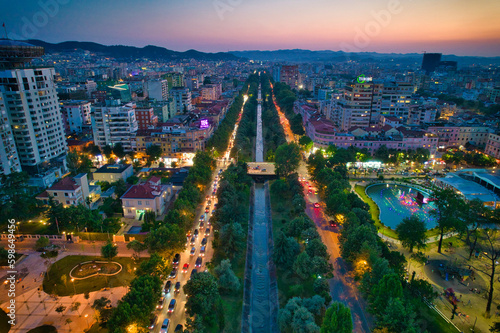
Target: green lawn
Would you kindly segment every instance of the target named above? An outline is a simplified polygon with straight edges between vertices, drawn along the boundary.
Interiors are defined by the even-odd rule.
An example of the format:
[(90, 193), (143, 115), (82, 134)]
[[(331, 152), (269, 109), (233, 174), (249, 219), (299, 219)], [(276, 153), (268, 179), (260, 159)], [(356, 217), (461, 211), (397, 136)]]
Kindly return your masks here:
[(94, 323), (90, 328), (90, 329), (85, 332), (88, 333), (107, 333), (110, 331), (106, 328), (102, 328), (98, 323)]
[(49, 225), (46, 221), (47, 224), (39, 223), (41, 222), (38, 221), (34, 222), (21, 222), (19, 225), (19, 233), (26, 234), (50, 235), (56, 234), (55, 230), (51, 230)]
[[(277, 276), (278, 294), (280, 307), (285, 306), (289, 298), (296, 297), (308, 298), (315, 295), (313, 288), (314, 279), (312, 278), (305, 280), (305, 281), (301, 279), (289, 270), (281, 269), (277, 266)], [(273, 228), (273, 237), (279, 233), (284, 225), (282, 221), (288, 221), (292, 218), (290, 213), (291, 203), (284, 199), (283, 197), (275, 195), (271, 192), (271, 209)], [(279, 206), (282, 211), (278, 211), (275, 209)]]
[(69, 273), (73, 267), (82, 262), (94, 260), (106, 260), (100, 257), (86, 256), (67, 256), (56, 262), (51, 266), (43, 282), (43, 288), (46, 293), (61, 296), (69, 296), (75, 293), (79, 294), (87, 292), (97, 291), (106, 287), (128, 286), (135, 276), (133, 268), (138, 266), (132, 258), (124, 257), (118, 257), (112, 260), (121, 264), (123, 267), (122, 271), (116, 275), (108, 277), (101, 276), (97, 276), (82, 280), (76, 280), (72, 283)]
[(435, 311), (431, 309), (426, 305), (424, 303), (420, 302), (418, 307), (416, 311), (424, 320), (426, 324), (426, 329), (431, 333), (455, 333), (459, 332), (458, 330), (446, 321)]

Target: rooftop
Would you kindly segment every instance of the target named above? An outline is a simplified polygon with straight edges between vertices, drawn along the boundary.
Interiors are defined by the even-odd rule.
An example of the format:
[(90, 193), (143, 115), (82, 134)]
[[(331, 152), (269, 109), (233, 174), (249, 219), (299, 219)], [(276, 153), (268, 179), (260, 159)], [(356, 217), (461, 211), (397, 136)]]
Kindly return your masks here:
[(166, 186), (158, 185), (153, 185), (149, 183), (141, 184), (131, 186), (120, 199), (153, 199), (161, 195), (161, 194), (165, 189)]
[(132, 165), (128, 164), (106, 164), (94, 172), (95, 173), (121, 173), (130, 167), (132, 167)]

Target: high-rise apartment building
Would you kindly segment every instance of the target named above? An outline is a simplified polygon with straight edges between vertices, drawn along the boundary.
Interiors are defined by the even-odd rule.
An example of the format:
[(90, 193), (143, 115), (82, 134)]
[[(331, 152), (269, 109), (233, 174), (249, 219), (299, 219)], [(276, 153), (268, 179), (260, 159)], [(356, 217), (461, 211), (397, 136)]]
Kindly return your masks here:
[(177, 113), (182, 113), (186, 111), (191, 111), (192, 109), (192, 100), (191, 91), (186, 87), (175, 87), (170, 90), (170, 94), (171, 94), (176, 106)]
[(282, 67), (281, 65), (280, 76), (280, 82), (282, 82), (288, 84), (292, 89), (296, 89), (299, 88), (300, 83), (299, 70), (299, 66), (297, 65), (283, 65)]
[(164, 101), (168, 99), (168, 90), (169, 85), (167, 80), (152, 80), (150, 81), (146, 81), (143, 83), (143, 87), (144, 91), (147, 91), (148, 96), (150, 99), (154, 99), (158, 101)]
[(154, 114), (154, 110), (153, 107), (145, 108), (138, 108), (138, 106), (135, 110), (138, 127), (139, 130), (148, 129), (149, 127), (153, 127), (157, 125), (158, 121), (158, 117)]
[(105, 105), (92, 105), (92, 127), (94, 140), (94, 144), (102, 148), (107, 145), (112, 146), (121, 143), (125, 151), (130, 151), (135, 150), (135, 139), (138, 127), (135, 111), (136, 104), (132, 102), (125, 104), (121, 104), (119, 100), (108, 100)]
[[(36, 47), (26, 43), (4, 39), (0, 39), (0, 94), (16, 146), (17, 154), (23, 170), (41, 179), (37, 184), (41, 186), (50, 185), (65, 172), (65, 160), (67, 148), (62, 117), (54, 81), (55, 73), (54, 68), (40, 68), (29, 66), (32, 58), (42, 56), (44, 52), (43, 47)], [(4, 154), (6, 149), (1, 149), (0, 154)], [(4, 132), (9, 130), (4, 126)]]
[(15, 144), (14, 138), (3, 99), (0, 93), (0, 174), (8, 175), (13, 172), (21, 172), (21, 167)]
[(81, 133), (84, 125), (90, 125), (91, 121), (90, 115), (91, 113), (91, 103), (87, 101), (74, 101), (72, 100), (61, 103), (61, 110), (65, 123), (67, 130), (67, 134), (74, 133)]

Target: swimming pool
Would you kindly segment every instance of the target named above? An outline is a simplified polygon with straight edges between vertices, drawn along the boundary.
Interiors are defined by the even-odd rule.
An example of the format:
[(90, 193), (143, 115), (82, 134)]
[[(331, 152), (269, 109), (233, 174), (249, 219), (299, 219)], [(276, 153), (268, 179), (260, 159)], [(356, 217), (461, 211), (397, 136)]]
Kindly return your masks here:
[[(377, 204), (380, 210), (380, 220), (384, 225), (393, 229), (405, 218), (415, 215), (425, 222), (428, 230), (436, 226), (436, 222), (434, 218), (430, 216), (429, 212), (436, 208), (434, 202), (425, 203), (422, 204), (417, 202), (416, 197), (419, 191), (413, 188), (404, 185), (386, 184), (379, 184), (368, 187), (366, 190), (367, 195)], [(426, 202), (428, 195), (424, 193), (424, 202)]]
[(141, 233), (142, 227), (140, 226), (133, 226), (128, 230), (127, 234), (137, 234)]

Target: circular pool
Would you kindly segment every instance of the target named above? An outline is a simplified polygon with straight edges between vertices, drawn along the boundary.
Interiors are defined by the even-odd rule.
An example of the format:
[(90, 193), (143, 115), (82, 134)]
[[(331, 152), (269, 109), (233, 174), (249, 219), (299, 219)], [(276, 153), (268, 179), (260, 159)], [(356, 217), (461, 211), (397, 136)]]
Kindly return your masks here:
[[(378, 206), (380, 210), (380, 220), (384, 225), (393, 229), (405, 218), (413, 215), (417, 216), (426, 223), (427, 229), (435, 228), (436, 222), (434, 218), (430, 216), (429, 212), (436, 208), (433, 202), (426, 202), (429, 196), (425, 193), (404, 185), (386, 184), (378, 184), (370, 186), (366, 189), (366, 193)], [(424, 198), (424, 203), (419, 203), (416, 199), (418, 192), (422, 193)]]

